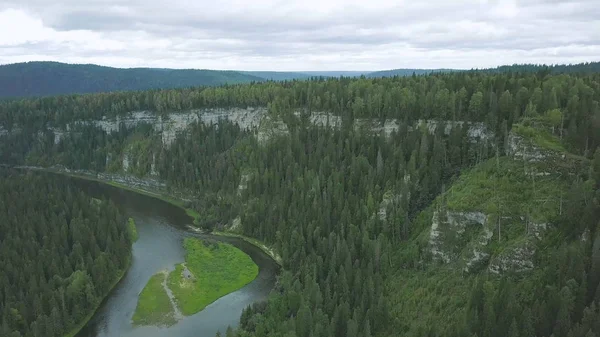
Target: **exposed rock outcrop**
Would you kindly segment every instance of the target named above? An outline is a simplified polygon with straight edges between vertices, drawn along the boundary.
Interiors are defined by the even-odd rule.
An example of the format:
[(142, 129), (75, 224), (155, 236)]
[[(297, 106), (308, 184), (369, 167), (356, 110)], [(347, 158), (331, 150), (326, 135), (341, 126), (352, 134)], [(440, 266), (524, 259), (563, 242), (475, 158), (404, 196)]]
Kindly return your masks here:
[(259, 144), (264, 144), (271, 139), (277, 136), (286, 135), (289, 133), (288, 126), (284, 121), (279, 118), (268, 115), (265, 115), (261, 121), (258, 129), (257, 138)]
[(528, 162), (538, 162), (543, 160), (550, 155), (549, 151), (544, 150), (537, 146), (529, 139), (527, 139), (511, 131), (508, 138), (508, 154), (517, 160), (522, 160)]
[[(441, 211), (435, 211), (433, 215), (429, 238), (430, 251), (434, 260), (438, 260), (447, 263), (458, 260), (463, 247), (459, 244), (462, 240), (463, 235), (468, 227), (474, 226), (479, 234), (479, 238), (478, 242), (480, 246), (486, 246), (492, 236), (492, 232), (487, 227), (487, 217), (484, 213), (478, 212), (463, 212)], [(473, 250), (473, 255), (479, 258), (484, 253), (480, 250), (474, 247)]]
[(533, 243), (527, 241), (514, 247), (507, 248), (491, 260), (488, 269), (490, 273), (497, 274), (501, 274), (509, 272), (512, 273), (520, 273), (528, 271), (534, 268), (533, 258), (535, 251)]
[[(101, 120), (81, 121), (74, 122), (73, 125), (67, 125), (66, 132), (70, 131), (74, 125), (93, 125), (103, 130), (108, 133), (112, 133), (117, 131), (122, 127), (129, 129), (135, 128), (137, 125), (147, 124), (152, 126), (154, 130), (161, 133), (163, 142), (166, 145), (171, 144), (176, 137), (178, 133), (184, 130), (191, 124), (197, 121), (201, 121), (208, 124), (216, 123), (220, 120), (228, 120), (239, 125), (243, 129), (250, 129), (258, 127), (260, 122), (267, 112), (267, 108), (216, 108), (212, 109), (202, 109), (174, 112), (161, 115), (148, 111), (137, 111), (131, 112), (124, 117), (118, 116), (113, 119), (105, 118)], [(61, 131), (54, 129), (55, 135)]]

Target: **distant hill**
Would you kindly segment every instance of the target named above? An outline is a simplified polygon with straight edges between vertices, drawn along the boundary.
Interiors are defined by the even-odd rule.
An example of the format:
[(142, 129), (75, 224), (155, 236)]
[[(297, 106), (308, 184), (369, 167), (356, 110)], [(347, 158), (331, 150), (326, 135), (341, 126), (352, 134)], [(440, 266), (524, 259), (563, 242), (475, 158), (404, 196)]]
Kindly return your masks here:
[(46, 96), (77, 93), (89, 93), (115, 91), (123, 91), (200, 86), (213, 86), (227, 84), (245, 83), (264, 80), (263, 78), (234, 71), (197, 70), (191, 69), (180, 70), (149, 68), (139, 68), (121, 69), (88, 64), (84, 65), (52, 62), (27, 62), (0, 66), (0, 97)]
[(387, 70), (372, 72), (365, 75), (365, 76), (370, 78), (381, 77), (406, 76), (412, 76), (413, 74), (418, 75), (424, 75), (433, 73), (461, 71), (457, 69), (394, 69), (390, 70)]
[(549, 65), (518, 64), (502, 66), (496, 68), (463, 70), (455, 69), (394, 69), (371, 72), (357, 71), (313, 71), (291, 72), (267, 71), (230, 71), (183, 69), (137, 68), (122, 69), (88, 64), (69, 64), (54, 62), (28, 62), (0, 66), (0, 98), (36, 96), (48, 96), (65, 94), (119, 91), (131, 91), (153, 89), (161, 89), (200, 86), (212, 86), (266, 81), (304, 80), (314, 77), (352, 77), (365, 76), (369, 78), (420, 75), (443, 72), (472, 71), (497, 73), (502, 72), (536, 72), (541, 74), (556, 73), (581, 73), (600, 72), (600, 62), (596, 62), (567, 65)]
[(370, 71), (317, 71), (305, 71), (307, 72), (302, 72), (311, 76), (320, 77), (318, 76), (329, 77), (338, 77), (342, 76), (347, 77), (357, 77), (371, 73)]
[(305, 79), (309, 79), (312, 75), (306, 73), (298, 72), (290, 72), (268, 71), (240, 71), (241, 73), (262, 78), (262, 79), (269, 80), (279, 81), (292, 80), (296, 79), (299, 80)]
[(267, 80), (283, 81), (286, 80), (301, 80), (308, 79), (312, 77), (338, 77), (342, 76), (347, 77), (356, 77), (367, 74), (370, 72), (350, 71), (313, 71), (291, 72), (267, 71), (240, 71), (243, 73), (263, 78)]

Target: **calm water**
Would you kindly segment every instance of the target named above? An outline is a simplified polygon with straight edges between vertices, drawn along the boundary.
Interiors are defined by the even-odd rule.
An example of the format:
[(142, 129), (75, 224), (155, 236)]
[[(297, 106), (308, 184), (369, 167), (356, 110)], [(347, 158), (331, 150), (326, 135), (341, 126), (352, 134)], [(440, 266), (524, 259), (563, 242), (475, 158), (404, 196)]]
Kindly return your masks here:
[[(278, 266), (273, 260), (258, 248), (240, 239), (197, 234), (187, 231), (185, 226), (191, 223), (191, 219), (179, 208), (160, 200), (95, 182), (66, 177), (94, 197), (109, 198), (122, 208), (124, 212), (135, 219), (139, 236), (138, 241), (134, 243), (132, 262), (128, 272), (107, 298), (93, 318), (76, 337), (156, 337), (160, 336), (185, 337), (213, 337), (218, 330), (223, 334), (228, 326), (237, 327), (242, 310), (249, 305), (266, 297), (274, 285)], [(228, 242), (232, 244), (248, 254), (259, 267), (259, 275), (254, 281), (241, 289), (219, 299), (197, 314), (185, 318), (169, 328), (148, 327), (133, 327), (131, 321), (137, 302), (138, 295), (152, 275), (164, 269), (172, 270), (176, 264), (184, 261), (183, 238), (191, 236)]]

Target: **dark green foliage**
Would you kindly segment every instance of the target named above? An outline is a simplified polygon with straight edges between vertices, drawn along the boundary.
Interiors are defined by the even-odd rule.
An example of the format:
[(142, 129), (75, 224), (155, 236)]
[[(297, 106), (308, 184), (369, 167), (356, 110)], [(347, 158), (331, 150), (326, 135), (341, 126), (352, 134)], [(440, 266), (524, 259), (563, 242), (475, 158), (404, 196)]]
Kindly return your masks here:
[(69, 333), (94, 311), (127, 266), (130, 256), (131, 239), (126, 229), (126, 218), (109, 202), (97, 200), (85, 195), (62, 178), (50, 175), (22, 174), (0, 170), (0, 254), (0, 331), (3, 337), (14, 331), (17, 336), (62, 336)]
[[(508, 72), (523, 73), (537, 73), (541, 75), (549, 74), (572, 73), (594, 73), (600, 72), (600, 62), (590, 62), (586, 63), (563, 65), (555, 65), (517, 64), (484, 69), (470, 70), (475, 71), (491, 73), (504, 73)], [(468, 70), (452, 69), (393, 69), (391, 70), (378, 71), (365, 74), (365, 76), (372, 78), (379, 77), (407, 76), (418, 75), (425, 75), (437, 73), (446, 73), (453, 72), (466, 71)]]
[(209, 86), (240, 83), (265, 80), (263, 78), (234, 71), (201, 70), (189, 69), (182, 70), (150, 68), (136, 68), (122, 69), (86, 64), (67, 64), (52, 62), (27, 62), (0, 66), (0, 97), (47, 96), (63, 94), (142, 90), (166, 88), (175, 88), (205, 85)]
[[(507, 73), (459, 72), (433, 75), (371, 79), (319, 79), (279, 83), (273, 82), (221, 87), (55, 97), (1, 103), (0, 116), (9, 134), (0, 145), (0, 158), (6, 162), (64, 166), (100, 171), (122, 171), (118, 160), (127, 151), (134, 151), (129, 173), (148, 178), (151, 158), (156, 158), (156, 175), (174, 191), (186, 191), (195, 198), (189, 204), (202, 214), (200, 221), (204, 228), (219, 228), (239, 217), (237, 230), (271, 245), (282, 256), (284, 268), (272, 297), (243, 311), (239, 329), (226, 335), (253, 336), (487, 336), (584, 336), (597, 334), (600, 267), (597, 221), (600, 165), (594, 154), (600, 143), (600, 75), (550, 75), (540, 72)], [(472, 204), (487, 202), (492, 213), (504, 206), (552, 217), (553, 230), (542, 243), (535, 260), (538, 268), (526, 277), (489, 275), (483, 267), (474, 276), (430, 263), (426, 242), (432, 218), (431, 201), (451, 186), (465, 169), (486, 162), (465, 177), (485, 172), (472, 194), (467, 187), (454, 191)], [(107, 134), (94, 126), (77, 130), (56, 145), (50, 127), (60, 127), (78, 120), (109, 118), (137, 110), (150, 110), (158, 114), (195, 108), (268, 106), (270, 117), (284, 120), (290, 132), (260, 144), (253, 134), (225, 121), (215, 125), (193, 124), (169, 145), (162, 144), (159, 134), (147, 126)], [(532, 185), (521, 163), (504, 156), (510, 152), (510, 136), (516, 133), (532, 139), (540, 146), (566, 157), (554, 161), (566, 171), (560, 183), (546, 183), (554, 177), (538, 178), (535, 193), (521, 193), (517, 199), (496, 195), (498, 191), (508, 194)], [(388, 136), (354, 128), (354, 121), (367, 117), (376, 123), (395, 117), (400, 128)], [(314, 126), (304, 112), (327, 111), (341, 117), (342, 125), (339, 129)], [(456, 125), (444, 133), (445, 123), (455, 121), (482, 122), (482, 131), (492, 131), (496, 136), (488, 141), (470, 139), (468, 125)], [(564, 188), (564, 199), (557, 200), (560, 210), (547, 211), (550, 201), (529, 211), (545, 195)], [(506, 231), (492, 249), (503, 250), (503, 242), (514, 239), (523, 233)], [(419, 119), (439, 120), (438, 128), (414, 127)], [(454, 207), (456, 200), (440, 201), (441, 207)], [(496, 182), (511, 185), (494, 190)], [(566, 165), (576, 156), (578, 165)], [(106, 164), (107, 154), (116, 159)], [(583, 232), (590, 240), (580, 241)]]
[[(328, 111), (341, 116), (344, 125), (349, 126), (355, 118), (374, 118), (379, 120), (395, 118), (410, 125), (417, 119), (431, 119), (455, 121), (484, 121), (500, 138), (496, 140), (500, 146), (506, 143), (502, 137), (522, 115), (543, 116), (557, 105), (561, 112), (558, 116), (561, 127), (553, 128), (573, 152), (590, 156), (600, 143), (600, 133), (594, 131), (600, 125), (599, 84), (599, 74), (542, 76), (532, 73), (521, 74), (515, 73), (488, 74), (483, 72), (457, 72), (429, 76), (370, 79), (339, 78), (289, 82), (272, 82), (211, 88), (201, 88), (135, 92), (121, 92), (79, 96), (75, 95), (0, 102), (0, 120), (4, 129), (16, 130), (8, 141), (19, 143), (10, 146), (22, 146), (18, 130), (29, 134), (42, 128), (63, 126), (76, 120), (111, 118), (133, 111), (146, 110), (162, 113), (195, 108), (269, 106), (273, 113), (285, 115), (295, 109), (314, 111)], [(4, 151), (0, 147), (0, 155), (14, 156), (16, 151)]]
[(536, 72), (542, 74), (559, 74), (564, 73), (568, 74), (577, 73), (587, 73), (600, 72), (600, 62), (585, 62), (587, 63), (571, 64), (558, 64), (554, 65), (532, 64), (517, 64), (488, 69), (484, 69), (483, 71), (494, 72), (518, 72), (522, 73), (531, 72)]

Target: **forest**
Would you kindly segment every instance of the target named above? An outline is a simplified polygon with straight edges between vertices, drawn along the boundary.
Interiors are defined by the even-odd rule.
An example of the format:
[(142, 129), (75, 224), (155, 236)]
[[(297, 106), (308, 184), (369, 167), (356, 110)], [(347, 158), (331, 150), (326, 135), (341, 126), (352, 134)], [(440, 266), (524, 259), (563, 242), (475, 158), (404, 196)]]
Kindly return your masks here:
[[(228, 330), (226, 336), (348, 337), (391, 336), (597, 336), (600, 332), (600, 201), (600, 75), (596, 73), (556, 74), (541, 71), (461, 72), (390, 78), (337, 78), (165, 90), (62, 96), (0, 102), (0, 116), (5, 132), (0, 148), (0, 160), (5, 163), (48, 167), (56, 165), (99, 172), (124, 172), (122, 156), (129, 155), (127, 174), (143, 177), (155, 176), (166, 182), (169, 190), (182, 191), (194, 197), (190, 205), (201, 214), (200, 225), (207, 229), (229, 230), (234, 219), (241, 225), (235, 230), (269, 244), (282, 256), (283, 270), (271, 297), (244, 310), (237, 330)], [(284, 122), (287, 131), (260, 143), (253, 131), (226, 120), (215, 124), (193, 123), (171, 143), (165, 144), (151, 125), (143, 124), (109, 133), (93, 125), (72, 123), (76, 121), (111, 119), (144, 110), (166, 118), (172, 112), (216, 107), (268, 107), (268, 118)], [(440, 234), (455, 255), (449, 257), (431, 248), (430, 237), (432, 222), (447, 223), (459, 210), (482, 211), (494, 226), (482, 266), (465, 270), (458, 262), (477, 240), (476, 231), (468, 226), (463, 235)], [(534, 248), (530, 258), (533, 267), (513, 272), (501, 264), (506, 251), (524, 252), (523, 242)], [(360, 119), (368, 119), (379, 126), (394, 118), (399, 127), (389, 134), (355, 127)], [(340, 127), (312, 124), (310, 116), (323, 111), (341, 119)], [(528, 225), (543, 221), (547, 229), (539, 239), (532, 240)], [(534, 160), (527, 159), (519, 140), (532, 143)], [(481, 195), (493, 202), (481, 206), (470, 195)], [(55, 130), (66, 130), (70, 130), (56, 143)], [(508, 216), (521, 220), (500, 227)], [(523, 196), (526, 207), (509, 201)], [(428, 120), (433, 127), (424, 126), (417, 121)]]
[(126, 219), (114, 205), (105, 200), (94, 199), (80, 191), (63, 177), (48, 174), (26, 173), (0, 168), (0, 251), (0, 318), (0, 335), (9, 337), (26, 336), (64, 336), (78, 330), (89, 318), (106, 295), (127, 269), (130, 260), (131, 240), (126, 225)]
[(202, 85), (209, 86), (226, 84), (245, 83), (264, 80), (265, 79), (248, 74), (232, 71), (200, 70), (191, 69), (177, 70), (173, 69), (141, 68), (122, 69), (86, 64), (67, 64), (55, 62), (28, 62), (0, 66), (0, 98), (7, 97), (46, 96), (79, 93), (90, 93), (112, 91), (123, 91), (157, 89), (198, 86)]
[[(58, 95), (148, 90), (155, 89), (188, 88), (196, 86), (212, 86), (241, 84), (255, 82), (307, 80), (313, 78), (333, 78), (340, 77), (357, 78), (363, 76), (369, 78), (422, 75), (463, 71), (472, 72), (468, 70), (452, 69), (397, 69), (377, 71), (318, 71), (296, 72), (261, 71), (223, 71), (200, 69), (133, 68), (125, 69), (100, 66), (89, 64), (69, 64), (54, 62), (28, 62), (14, 64), (0, 65), (0, 99), (19, 99), (25, 97), (40, 97)], [(571, 73), (590, 73), (600, 71), (600, 61), (570, 65), (551, 65), (517, 64), (486, 69), (477, 69), (476, 72), (491, 73), (523, 72), (550, 74)]]

